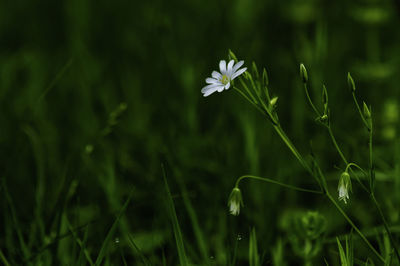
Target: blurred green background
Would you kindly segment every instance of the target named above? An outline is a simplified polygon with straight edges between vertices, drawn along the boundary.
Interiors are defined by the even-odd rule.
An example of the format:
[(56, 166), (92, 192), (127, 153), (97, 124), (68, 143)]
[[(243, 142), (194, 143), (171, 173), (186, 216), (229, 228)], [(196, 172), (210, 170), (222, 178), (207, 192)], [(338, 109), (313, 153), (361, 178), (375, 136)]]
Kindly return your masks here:
[[(325, 259), (334, 266), (339, 262), (335, 236), (348, 233), (350, 228), (336, 210), (321, 196), (292, 191), (266, 183), (245, 180), (241, 185), (245, 206), (237, 218), (228, 214), (227, 199), (237, 178), (244, 174), (260, 175), (291, 184), (316, 189), (316, 185), (276, 135), (268, 121), (232, 89), (203, 99), (200, 91), (213, 70), (217, 70), (219, 60), (226, 59), (230, 48), (249, 67), (252, 61), (268, 70), (271, 94), (279, 97), (278, 110), (284, 129), (305, 156), (313, 151), (330, 179), (333, 192), (343, 165), (323, 128), (317, 125), (306, 101), (298, 71), (300, 62), (306, 64), (311, 82), (312, 97), (319, 103), (323, 83), (328, 88), (333, 129), (347, 157), (367, 167), (367, 136), (355, 108), (347, 86), (347, 72), (351, 72), (356, 83), (358, 96), (371, 105), (376, 128), (375, 149), (377, 176), (377, 196), (391, 224), (399, 223), (400, 183), (400, 145), (398, 139), (399, 70), (400, 60), (399, 1), (353, 1), (299, 0), (277, 1), (245, 0), (197, 1), (99, 1), (85, 0), (55, 1), (5, 1), (0, 2), (0, 209), (0, 255), (12, 265), (73, 265), (94, 263), (103, 249), (105, 265), (175, 265), (179, 263), (178, 252), (166, 204), (166, 190), (161, 169), (163, 163), (172, 194), (188, 260), (195, 265), (247, 265), (250, 228), (255, 227), (262, 266), (279, 261), (279, 246), (288, 265), (302, 261), (291, 244), (286, 222), (291, 214), (312, 210), (325, 216), (326, 226), (322, 249), (314, 259), (316, 265), (323, 264)], [(373, 232), (380, 223), (362, 191), (354, 184), (351, 202), (345, 208), (361, 229)], [(364, 261), (371, 255), (363, 243), (355, 239), (355, 256)], [(121, 210), (123, 214), (109, 233)], [(131, 194), (126, 210), (121, 208)]]

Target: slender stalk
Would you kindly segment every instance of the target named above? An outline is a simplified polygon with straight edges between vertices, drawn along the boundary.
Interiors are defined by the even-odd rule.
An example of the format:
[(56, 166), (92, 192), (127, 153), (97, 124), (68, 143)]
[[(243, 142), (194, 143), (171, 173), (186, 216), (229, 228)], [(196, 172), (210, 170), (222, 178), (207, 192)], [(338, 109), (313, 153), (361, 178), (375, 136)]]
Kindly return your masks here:
[(332, 202), (342, 215), (353, 228), (367, 245), (380, 260), (384, 263), (385, 261), (384, 259), (378, 252), (371, 244), (365, 236), (358, 228), (353, 222), (347, 215), (341, 207), (334, 199), (330, 194), (331, 193), (327, 192), (326, 195), (331, 202)]
[(348, 165), (347, 163), (346, 170), (344, 171), (348, 171), (349, 168), (350, 170), (352, 166), (356, 167), (357, 168), (367, 177), (368, 177), (368, 175), (363, 168), (362, 168), (356, 164), (354, 163), (349, 163)]
[(308, 84), (304, 83), (304, 88), (308, 101), (310, 104), (312, 108), (318, 117), (322, 116), (321, 115), (313, 103), (310, 96), (308, 90), (307, 85)]
[[(373, 158), (372, 141), (373, 131), (372, 126), (368, 127), (369, 135), (369, 153), (370, 175), (370, 191), (359, 181), (360, 184), (363, 188), (365, 190), (369, 193), (372, 200), (381, 217), (382, 221), (384, 224), (385, 229), (387, 232), (389, 236), (391, 242), (395, 250), (396, 255), (399, 261), (400, 261), (400, 255), (398, 251), (397, 245), (394, 240), (393, 236), (390, 230), (384, 215), (374, 195), (372, 183), (373, 182)], [(364, 173), (365, 173), (362, 169), (362, 168), (357, 165), (353, 163), (349, 164), (347, 160), (343, 154), (337, 143), (330, 126), (328, 126), (328, 131), (333, 143), (337, 150), (340, 156), (347, 166), (346, 169), (351, 165), (355, 166), (360, 169)], [(355, 177), (354, 173), (350, 167), (351, 172)]]
[[(340, 206), (334, 199), (326, 188), (325, 190), (325, 194), (338, 210), (347, 221), (354, 229), (373, 252), (383, 263), (384, 259), (372, 245), (364, 235), (347, 215)], [(306, 166), (306, 170), (307, 170), (318, 180), (314, 173), (311, 170), (297, 151), (297, 150), (291, 142), (286, 136), (281, 128), (279, 127), (275, 127), (276, 130), (277, 128), (282, 131), (283, 135), (279, 134), (284, 141), (289, 147), (298, 159), (302, 165)], [(335, 141), (336, 145), (335, 146), (340, 150), (339, 146), (337, 144), (336, 139)], [(320, 172), (322, 179), (325, 180), (324, 175), (323, 177), (322, 172)], [(344, 155), (342, 158), (344, 158), (345, 159)], [(331, 129), (330, 132), (332, 132)], [(299, 157), (296, 156), (298, 155)]]
[(253, 101), (241, 91), (241, 90), (234, 86), (233, 88), (243, 97), (248, 101), (259, 111), (263, 114), (265, 114), (263, 110), (256, 104), (256, 101)]
[(380, 206), (375, 197), (372, 184), (374, 183), (373, 176), (373, 152), (372, 147), (373, 147), (372, 143), (373, 137), (372, 139), (373, 134), (373, 130), (372, 121), (371, 123), (371, 127), (369, 131), (369, 155), (370, 169), (370, 173), (371, 191), (370, 196), (375, 205), (376, 209), (377, 209), (383, 223), (386, 231), (389, 236), (390, 241), (392, 245), (394, 248), (396, 256), (399, 262), (400, 262), (400, 256), (397, 245), (392, 234), (388, 224)]
[[(375, 180), (374, 176), (373, 161), (373, 142), (372, 144), (373, 138), (373, 130), (372, 121), (371, 123), (371, 127), (369, 131), (369, 155), (370, 173), (370, 187), (371, 193), (373, 193)], [(400, 262), (400, 257), (399, 260)]]
[[(329, 199), (344, 217), (360, 236), (377, 257), (383, 262), (385, 262), (383, 258), (376, 250), (371, 244), (368, 240), (352, 221), (342, 209), (329, 193), (326, 183), (325, 177), (324, 177), (321, 172), (321, 176), (325, 185), (324, 187), (325, 193)], [(273, 127), (284, 142), (306, 170), (318, 181), (318, 178), (308, 165), (289, 138), (287, 136), (279, 124), (274, 124), (273, 122)], [(304, 84), (307, 97), (315, 112), (319, 115), (318, 111), (313, 104), (307, 90), (306, 84)], [(335, 139), (331, 130), (330, 131), (332, 140), (334, 140), (335, 145), (342, 155), (342, 159), (346, 159), (345, 158), (338, 145)], [(281, 185), (288, 187), (299, 189), (300, 188), (288, 185), (278, 182)], [(262, 112), (262, 109), (255, 104), (251, 101), (250, 102), (256, 106), (258, 110)], [(241, 180), (238, 180), (237, 182), (237, 183)], [(261, 179), (265, 181), (267, 180)]]
[(352, 92), (353, 99), (357, 108), (358, 111), (361, 117), (364, 124), (367, 128), (368, 130), (369, 128), (368, 124), (364, 117), (361, 109), (356, 98), (355, 93), (356, 92)]
[[(362, 168), (357, 165), (353, 163), (348, 164), (350, 163), (348, 161), (341, 150), (338, 144), (331, 128), (331, 126), (327, 126), (328, 131), (331, 139), (335, 147), (341, 158), (346, 165), (346, 170), (351, 165), (357, 166), (358, 168), (362, 170), (362, 172), (365, 172)], [(362, 188), (367, 192), (369, 193), (369, 191), (367, 188), (355, 174), (353, 170), (350, 167), (350, 170), (352, 174), (357, 180)]]
[(254, 96), (253, 95), (248, 87), (245, 83), (242, 78), (239, 78), (239, 80), (242, 85), (250, 96), (253, 101), (253, 102), (257, 104), (258, 103)]
[(381, 208), (375, 197), (374, 193), (371, 193), (371, 198), (373, 201), (383, 222), (386, 232), (387, 232), (392, 245), (393, 245), (395, 252), (396, 256), (400, 263), (400, 254), (399, 254), (397, 245), (394, 239), (388, 224), (383, 213)]
[(293, 143), (290, 140), (280, 126), (281, 125), (273, 125), (275, 130), (284, 142), (298, 160), (306, 170), (312, 173), (311, 169), (309, 167), (304, 160), (301, 155), (297, 150)]
[(346, 165), (348, 165), (348, 162), (340, 148), (332, 131), (331, 126), (327, 126), (328, 131), (332, 141), (341, 158)]
[(323, 194), (323, 192), (322, 191), (306, 189), (290, 185), (282, 183), (278, 181), (268, 178), (250, 175), (246, 175), (239, 177), (236, 182), (235, 187), (238, 187), (241, 180), (245, 179), (245, 178), (257, 180), (266, 182), (282, 186), (283, 187), (298, 191), (311, 193), (318, 194)]

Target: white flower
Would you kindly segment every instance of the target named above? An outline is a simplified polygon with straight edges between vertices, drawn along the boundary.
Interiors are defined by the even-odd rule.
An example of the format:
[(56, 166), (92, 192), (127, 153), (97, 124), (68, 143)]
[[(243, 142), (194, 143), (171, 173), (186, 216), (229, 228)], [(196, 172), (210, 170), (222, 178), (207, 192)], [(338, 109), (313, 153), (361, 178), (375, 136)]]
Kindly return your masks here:
[(228, 200), (228, 204), (229, 210), (231, 214), (236, 216), (239, 215), (240, 211), (240, 207), (243, 206), (243, 202), (241, 192), (239, 188), (237, 187), (235, 187), (232, 191), (230, 195)]
[(339, 200), (343, 200), (346, 205), (349, 198), (349, 193), (352, 189), (350, 176), (347, 171), (346, 171), (342, 173), (340, 178), (339, 181), (338, 187), (338, 191), (339, 197), (338, 195)]
[(347, 203), (348, 198), (349, 200), (349, 194), (347, 188), (343, 185), (338, 188), (339, 198), (338, 196), (339, 200), (343, 200), (346, 205)]
[(222, 92), (225, 88), (225, 90), (229, 89), (231, 81), (240, 75), (244, 73), (247, 69), (246, 67), (239, 69), (243, 64), (244, 60), (240, 61), (234, 65), (234, 60), (229, 61), (228, 66), (225, 60), (221, 60), (219, 64), (220, 72), (214, 71), (211, 73), (212, 77), (205, 80), (208, 85), (202, 88), (201, 93), (202, 91), (204, 98), (217, 91)]
[(240, 204), (236, 202), (230, 202), (229, 210), (231, 214), (235, 216), (239, 215), (240, 211)]

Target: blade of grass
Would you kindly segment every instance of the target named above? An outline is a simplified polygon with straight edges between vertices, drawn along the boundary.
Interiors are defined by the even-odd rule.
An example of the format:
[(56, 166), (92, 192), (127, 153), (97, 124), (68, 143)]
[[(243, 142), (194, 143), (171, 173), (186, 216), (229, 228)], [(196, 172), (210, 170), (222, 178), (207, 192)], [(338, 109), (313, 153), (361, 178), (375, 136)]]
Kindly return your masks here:
[(86, 250), (86, 246), (88, 235), (88, 230), (89, 226), (86, 226), (86, 228), (84, 234), (83, 241), (79, 239), (79, 238), (69, 222), (68, 219), (66, 219), (67, 225), (70, 232), (80, 248), (80, 252), (78, 258), (77, 264), (75, 265), (83, 265), (83, 257), (85, 257), (87, 261), (90, 265), (94, 265), (94, 264), (87, 249)]
[(254, 226), (251, 230), (249, 242), (249, 265), (252, 266), (258, 266), (260, 265), (259, 256), (257, 248), (257, 242), (255, 229)]
[(133, 239), (131, 235), (128, 234), (128, 238), (130, 242), (133, 247), (134, 250), (138, 253), (141, 260), (142, 260), (143, 264), (147, 266), (147, 265), (151, 265), (150, 263), (139, 247), (137, 246)]
[(30, 252), (26, 243), (23, 237), (21, 229), (17, 217), (15, 208), (11, 197), (8, 191), (8, 189), (6, 183), (5, 178), (2, 178), (2, 184), (1, 184), (3, 188), (4, 194), (6, 200), (10, 210), (11, 216), (14, 226), (15, 231), (19, 242), (23, 257), (25, 259), (29, 258), (30, 254)]
[(106, 254), (108, 245), (109, 245), (110, 241), (111, 241), (115, 231), (117, 228), (118, 224), (126, 209), (132, 197), (132, 191), (121, 209), (118, 215), (110, 229), (105, 239), (104, 240), (99, 252), (99, 253), (95, 262), (95, 265), (97, 266), (101, 264)]
[[(62, 234), (57, 238), (56, 238), (50, 243), (45, 245), (38, 249), (26, 260), (23, 262), (27, 263), (32, 261), (37, 257), (47, 250), (53, 247), (59, 241), (63, 239), (71, 236), (72, 234), (71, 232), (67, 232)], [(78, 231), (82, 229), (87, 227), (90, 224), (92, 224), (96, 221), (92, 221), (87, 223), (72, 230), (74, 231)]]
[(0, 261), (2, 261), (4, 265), (5, 266), (10, 266), (10, 265), (4, 255), (1, 249), (0, 251)]
[(28, 137), (31, 144), (33, 156), (34, 156), (36, 164), (36, 174), (35, 201), (34, 217), (35, 217), (31, 231), (29, 242), (29, 246), (31, 249), (33, 245), (37, 243), (36, 235), (39, 231), (38, 239), (44, 239), (46, 234), (45, 231), (45, 226), (42, 213), (43, 212), (45, 193), (46, 188), (45, 175), (45, 158), (44, 153), (43, 144), (37, 132), (29, 125), (22, 126), (22, 128), (25, 133)]
[(208, 264), (209, 258), (209, 256), (207, 248), (205, 241), (204, 235), (200, 227), (198, 218), (194, 208), (188, 196), (188, 193), (186, 188), (184, 184), (181, 179), (177, 178), (180, 188), (182, 192), (183, 200), (187, 213), (188, 212), (191, 222), (197, 243), (198, 246), (203, 258), (204, 262), (204, 263)]
[(176, 243), (178, 251), (179, 260), (181, 265), (183, 266), (187, 266), (188, 264), (187, 258), (182, 237), (182, 235), (179, 224), (175, 209), (175, 208), (170, 190), (167, 181), (165, 169), (163, 163), (161, 166), (163, 174), (163, 177), (167, 194), (166, 201), (167, 207), (172, 224)]
[(62, 77), (68, 68), (72, 65), (73, 61), (72, 57), (71, 59), (69, 59), (63, 67), (57, 74), (54, 78), (45, 89), (38, 99), (37, 102), (39, 103), (49, 92), (57, 83)]
[(230, 265), (236, 265), (236, 259), (237, 255), (238, 243), (239, 243), (240, 235), (237, 235), (235, 239), (235, 244), (233, 252), (232, 261)]
[(347, 257), (341, 244), (339, 238), (336, 238), (337, 243), (340, 257), (341, 265), (344, 266), (351, 266), (348, 264)]

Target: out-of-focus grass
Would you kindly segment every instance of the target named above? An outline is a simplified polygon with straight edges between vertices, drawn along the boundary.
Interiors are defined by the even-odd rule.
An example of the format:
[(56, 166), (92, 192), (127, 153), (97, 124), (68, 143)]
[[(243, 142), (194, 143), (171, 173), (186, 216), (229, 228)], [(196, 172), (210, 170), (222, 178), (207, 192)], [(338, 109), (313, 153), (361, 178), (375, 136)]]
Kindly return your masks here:
[[(333, 128), (346, 155), (354, 160), (367, 163), (366, 138), (346, 86), (346, 75), (349, 70), (357, 82), (358, 94), (372, 106), (376, 125), (375, 144), (377, 179), (377, 196), (392, 225), (398, 224), (399, 153), (398, 124), (395, 108), (386, 105), (398, 106), (400, 93), (398, 69), (400, 56), (399, 16), (391, 1), (328, 2), (315, 0), (301, 1), (183, 1), (117, 2), (72, 0), (61, 4), (45, 0), (39, 3), (6, 1), (0, 5), (0, 177), (1, 181), (0, 198), (0, 259), (3, 264), (42, 265), (94, 264), (117, 265), (176, 265), (179, 261), (178, 250), (165, 204), (165, 189), (160, 164), (164, 163), (171, 172), (168, 181), (182, 235), (182, 242), (190, 264), (247, 264), (249, 260), (249, 242), (256, 240), (261, 265), (276, 262), (294, 263), (299, 260), (288, 241), (288, 233), (284, 229), (285, 217), (300, 210), (318, 210), (327, 220), (326, 236), (330, 238), (349, 233), (349, 228), (336, 211), (320, 198), (282, 189), (276, 186), (249, 181), (242, 186), (245, 206), (239, 217), (230, 217), (225, 203), (237, 177), (249, 173), (265, 176), (295, 185), (308, 186), (313, 182), (272, 131), (270, 125), (232, 90), (206, 98), (199, 93), (205, 79), (218, 65), (219, 59), (226, 59), (229, 47), (250, 66), (251, 60), (268, 69), (272, 93), (279, 97), (278, 111), (286, 130), (304, 154), (315, 152), (334, 189), (343, 164), (324, 133), (316, 124), (306, 103), (298, 75), (298, 62), (304, 62), (308, 67), (312, 82), (312, 97), (319, 98), (323, 82), (329, 91)], [(381, 225), (363, 193), (355, 186), (352, 202), (346, 208), (361, 228), (367, 231)], [(314, 263), (339, 262), (337, 242), (326, 242)], [(354, 257), (363, 262), (370, 256), (366, 247), (354, 236)]]

